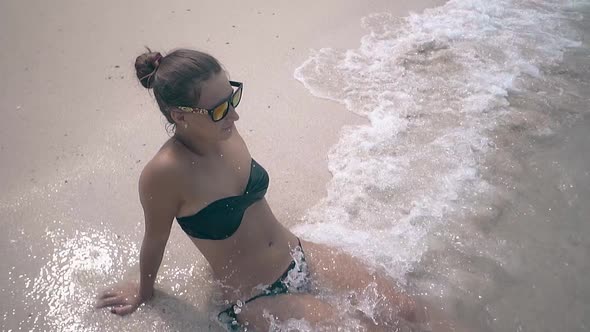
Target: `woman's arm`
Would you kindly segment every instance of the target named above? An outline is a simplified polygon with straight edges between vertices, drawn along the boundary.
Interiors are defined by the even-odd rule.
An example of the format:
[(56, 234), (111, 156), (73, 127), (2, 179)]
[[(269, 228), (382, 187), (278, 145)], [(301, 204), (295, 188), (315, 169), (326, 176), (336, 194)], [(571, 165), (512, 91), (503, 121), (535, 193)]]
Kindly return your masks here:
[(111, 312), (121, 315), (132, 313), (139, 305), (148, 300), (153, 296), (154, 285), (159, 267), (161, 263), (171, 228), (172, 223), (178, 209), (179, 201), (175, 184), (176, 172), (167, 167), (157, 165), (152, 162), (146, 166), (140, 178), (139, 185), (140, 200), (144, 210), (145, 222), (145, 230), (140, 253), (140, 277), (139, 284), (128, 281), (102, 293), (97, 303), (97, 307), (112, 306)]
[(144, 211), (145, 221), (145, 231), (140, 254), (140, 288), (139, 293), (140, 297), (143, 301), (147, 301), (152, 297), (154, 284), (160, 264), (162, 260), (165, 248), (170, 232), (173, 220), (178, 210), (179, 200), (176, 196), (175, 192), (178, 187), (173, 188), (174, 180), (174, 174), (169, 167), (160, 167), (149, 165), (142, 173), (139, 183), (140, 200)]

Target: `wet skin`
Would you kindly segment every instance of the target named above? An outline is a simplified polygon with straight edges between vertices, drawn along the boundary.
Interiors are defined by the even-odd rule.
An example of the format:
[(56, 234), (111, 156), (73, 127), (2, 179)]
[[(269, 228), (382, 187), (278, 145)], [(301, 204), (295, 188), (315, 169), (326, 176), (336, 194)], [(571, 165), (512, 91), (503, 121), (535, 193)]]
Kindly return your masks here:
[[(193, 215), (215, 200), (243, 193), (249, 178), (251, 156), (234, 123), (240, 118), (231, 105), (228, 115), (220, 122), (213, 122), (208, 115), (172, 111), (171, 115), (176, 125), (175, 135), (165, 143), (143, 170), (139, 182), (140, 198), (145, 217), (145, 231), (140, 254), (140, 283), (126, 281), (99, 294), (98, 307), (110, 306), (113, 313), (124, 315), (133, 312), (139, 305), (153, 297), (154, 282), (175, 217)], [(290, 249), (298, 245), (297, 237), (277, 220), (266, 200), (262, 199), (247, 208), (238, 231), (225, 240), (208, 240), (189, 237), (209, 263), (215, 275), (224, 285), (225, 298), (231, 302), (252, 297), (260, 292), (255, 286), (273, 283), (291, 263)], [(384, 296), (384, 300), (376, 315), (380, 327), (397, 325), (398, 316), (414, 322), (425, 319), (423, 311), (417, 308), (414, 300), (398, 290), (393, 282), (382, 273), (372, 273), (358, 260), (336, 249), (306, 241), (302, 241), (314, 286), (345, 292), (355, 291), (362, 292), (371, 281), (376, 284), (378, 292)], [(239, 322), (249, 321), (251, 328), (266, 330), (269, 322), (260, 318), (265, 308), (280, 319), (301, 318), (317, 323), (328, 321), (336, 314), (331, 305), (309, 294), (288, 294), (252, 301), (238, 317)], [(213, 76), (202, 85), (199, 107), (210, 108), (227, 98), (233, 91), (225, 72)], [(376, 329), (375, 321), (368, 321), (369, 327)]]

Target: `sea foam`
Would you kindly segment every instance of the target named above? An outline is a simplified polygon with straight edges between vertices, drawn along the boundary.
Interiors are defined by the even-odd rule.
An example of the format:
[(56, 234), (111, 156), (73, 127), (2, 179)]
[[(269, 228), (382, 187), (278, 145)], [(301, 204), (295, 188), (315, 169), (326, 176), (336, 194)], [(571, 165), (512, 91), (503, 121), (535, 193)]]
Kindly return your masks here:
[(559, 64), (566, 48), (581, 45), (564, 21), (577, 18), (575, 13), (566, 11), (567, 3), (558, 1), (514, 1), (452, 0), (443, 6), (401, 19), (387, 13), (369, 15), (362, 19), (362, 25), (369, 33), (362, 38), (359, 49), (339, 50), (328, 48), (312, 51), (310, 57), (294, 72), (294, 77), (305, 85), (313, 95), (342, 103), (350, 111), (366, 117), (370, 124), (343, 128), (339, 142), (330, 150), (328, 167), (333, 176), (329, 183), (327, 196), (305, 214), (305, 221), (295, 231), (307, 238), (333, 244), (386, 269), (394, 277), (403, 280), (434, 242), (426, 239), (439, 236), (459, 246), (465, 246), (482, 236), (468, 230), (456, 235), (443, 229), (470, 229), (477, 218), (494, 218), (504, 202), (510, 199), (510, 193), (501, 185), (489, 181), (485, 175), (490, 156), (497, 156), (495, 163), (506, 166), (506, 171), (516, 169), (508, 155), (502, 155), (498, 148), (497, 128), (522, 121), (548, 135), (556, 124), (541, 115), (522, 118), (510, 105), (508, 95), (524, 88), (515, 81), (528, 77), (542, 80), (544, 67)]

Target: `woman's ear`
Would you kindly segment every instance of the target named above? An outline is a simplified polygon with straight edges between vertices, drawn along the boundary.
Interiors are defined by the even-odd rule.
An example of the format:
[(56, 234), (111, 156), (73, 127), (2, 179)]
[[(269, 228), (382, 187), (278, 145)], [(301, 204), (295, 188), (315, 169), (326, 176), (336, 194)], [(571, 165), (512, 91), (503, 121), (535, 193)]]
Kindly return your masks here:
[(184, 113), (173, 108), (173, 109), (170, 110), (170, 115), (175, 124), (178, 124), (176, 125), (183, 123), (185, 120), (185, 115)]

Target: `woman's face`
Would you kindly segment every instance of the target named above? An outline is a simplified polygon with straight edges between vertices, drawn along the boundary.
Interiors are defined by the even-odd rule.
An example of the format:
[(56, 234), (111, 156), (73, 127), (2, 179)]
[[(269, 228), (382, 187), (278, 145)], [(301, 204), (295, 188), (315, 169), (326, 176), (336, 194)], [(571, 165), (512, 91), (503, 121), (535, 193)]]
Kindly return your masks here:
[[(188, 132), (193, 132), (199, 136), (213, 140), (223, 140), (229, 138), (235, 128), (233, 123), (239, 119), (239, 117), (234, 108), (230, 103), (227, 115), (220, 121), (214, 122), (209, 114), (193, 113), (181, 113), (177, 122), (177, 126)], [(211, 109), (229, 98), (235, 90), (230, 84), (225, 72), (222, 71), (213, 75), (209, 80), (202, 82), (200, 99), (197, 107), (205, 109)]]

